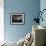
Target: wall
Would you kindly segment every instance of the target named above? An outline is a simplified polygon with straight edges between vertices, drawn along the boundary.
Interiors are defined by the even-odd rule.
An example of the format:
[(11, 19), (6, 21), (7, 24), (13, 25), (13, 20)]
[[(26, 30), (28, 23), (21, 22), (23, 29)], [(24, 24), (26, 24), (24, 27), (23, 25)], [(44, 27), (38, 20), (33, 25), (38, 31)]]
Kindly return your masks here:
[[(42, 18), (43, 16), (43, 23), (41, 20), (40, 25), (42, 25), (46, 27), (46, 19), (45, 21), (46, 17), (46, 10), (43, 12)], [(41, 1), (40, 6), (41, 11), (44, 9), (46, 9), (46, 4), (46, 0), (41, 0), (40, 3)]]
[[(32, 24), (36, 24), (33, 22), (34, 17), (38, 16), (34, 13), (37, 12), (40, 10), (40, 1), (38, 0), (4, 0), (4, 21), (5, 19), (4, 24), (4, 30), (5, 40), (10, 41), (17, 41), (21, 38), (25, 36), (30, 30), (31, 32), (32, 26)], [(11, 25), (10, 22), (10, 13), (13, 13), (11, 12), (18, 13), (18, 12), (22, 13), (20, 12), (25, 13), (25, 24), (23, 25)]]

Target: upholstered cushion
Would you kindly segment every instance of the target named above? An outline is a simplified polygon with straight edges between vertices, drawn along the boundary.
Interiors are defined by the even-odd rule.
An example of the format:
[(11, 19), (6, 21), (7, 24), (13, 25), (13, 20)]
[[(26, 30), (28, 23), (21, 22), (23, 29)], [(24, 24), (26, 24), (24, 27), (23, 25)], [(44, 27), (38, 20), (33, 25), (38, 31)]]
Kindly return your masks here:
[(17, 42), (17, 46), (23, 46), (25, 37), (23, 38), (22, 38)]
[(6, 43), (7, 45), (8, 46), (17, 46), (16, 42), (11, 41)]

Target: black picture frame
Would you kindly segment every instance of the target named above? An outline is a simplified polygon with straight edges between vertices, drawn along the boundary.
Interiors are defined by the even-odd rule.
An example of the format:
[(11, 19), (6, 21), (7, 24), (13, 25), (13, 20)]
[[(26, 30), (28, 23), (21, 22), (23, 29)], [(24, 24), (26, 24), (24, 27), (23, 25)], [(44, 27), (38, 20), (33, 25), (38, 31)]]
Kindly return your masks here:
[(10, 24), (15, 25), (19, 25), (17, 24), (21, 25), (25, 23), (25, 14), (23, 13), (10, 13)]

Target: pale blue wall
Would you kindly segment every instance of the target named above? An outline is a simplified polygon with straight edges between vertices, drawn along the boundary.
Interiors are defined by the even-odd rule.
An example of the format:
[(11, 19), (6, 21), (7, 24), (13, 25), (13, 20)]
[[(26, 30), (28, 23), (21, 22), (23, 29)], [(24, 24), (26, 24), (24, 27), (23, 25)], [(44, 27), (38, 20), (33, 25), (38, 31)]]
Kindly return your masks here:
[[(40, 25), (45, 26), (46, 28), (46, 10), (43, 12), (42, 18), (43, 16), (43, 21), (44, 22), (40, 21)], [(46, 0), (41, 0), (40, 3), (40, 10), (43, 11), (41, 10), (46, 9), (46, 4)]]
[[(4, 0), (4, 21), (5, 19), (4, 24), (4, 26), (5, 30), (4, 28), (5, 32), (5, 40), (12, 41), (17, 41), (21, 38), (25, 36), (25, 34), (27, 34), (30, 30), (31, 32), (32, 26), (32, 22), (34, 17), (36, 17), (36, 16), (35, 12), (39, 11), (37, 10), (40, 9), (40, 1), (38, 0)], [(23, 25), (11, 25), (10, 22), (10, 13), (12, 12), (16, 12), (14, 13), (19, 12), (25, 13), (25, 24)]]

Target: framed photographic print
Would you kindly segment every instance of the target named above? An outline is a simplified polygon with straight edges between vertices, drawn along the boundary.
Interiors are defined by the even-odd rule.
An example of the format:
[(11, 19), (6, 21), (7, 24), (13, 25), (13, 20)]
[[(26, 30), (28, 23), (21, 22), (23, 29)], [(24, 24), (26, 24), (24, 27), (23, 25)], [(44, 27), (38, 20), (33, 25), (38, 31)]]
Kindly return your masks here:
[(24, 18), (25, 20), (24, 16), (24, 13), (11, 13), (10, 16), (10, 24), (24, 24)]

